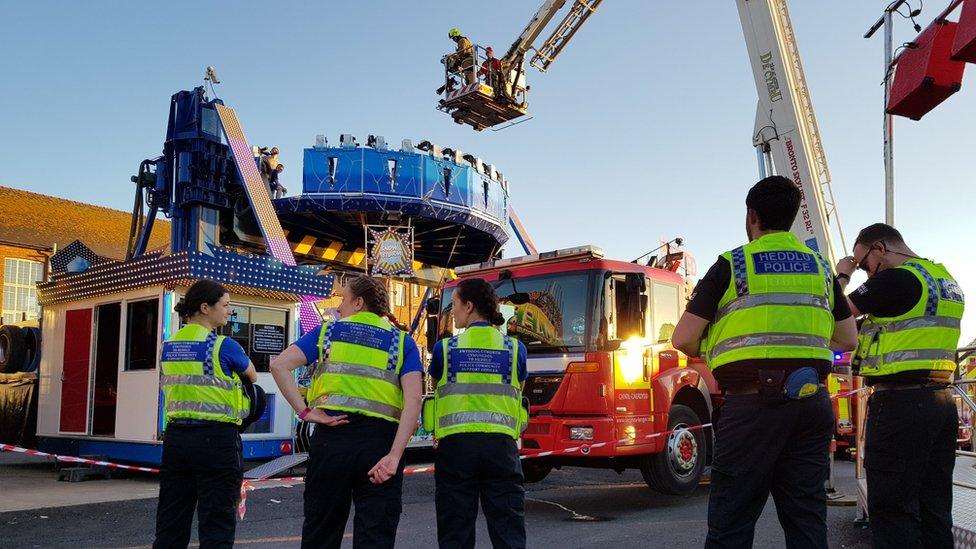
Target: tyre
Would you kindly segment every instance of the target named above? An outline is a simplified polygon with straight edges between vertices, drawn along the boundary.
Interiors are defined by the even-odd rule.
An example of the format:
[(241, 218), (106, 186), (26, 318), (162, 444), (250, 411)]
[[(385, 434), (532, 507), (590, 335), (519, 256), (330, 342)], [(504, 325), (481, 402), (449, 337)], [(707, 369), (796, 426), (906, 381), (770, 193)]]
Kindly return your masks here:
[(39, 328), (33, 327), (24, 327), (23, 332), (25, 340), (25, 356), (21, 372), (35, 372), (39, 369), (41, 349), (41, 332)]
[(552, 470), (552, 466), (544, 463), (536, 463), (534, 459), (522, 460), (522, 467), (525, 483), (535, 483), (544, 480)]
[(0, 326), (0, 373), (14, 373), (20, 371), (23, 366), (26, 356), (26, 345), (23, 329), (17, 326), (9, 325)]
[(649, 456), (640, 469), (643, 478), (650, 488), (663, 494), (680, 495), (687, 495), (693, 492), (698, 485), (705, 465), (706, 443), (704, 430), (698, 429), (691, 431), (682, 429), (701, 425), (701, 420), (691, 408), (681, 405), (673, 405), (669, 414), (668, 431), (673, 431), (666, 436), (664, 451)]

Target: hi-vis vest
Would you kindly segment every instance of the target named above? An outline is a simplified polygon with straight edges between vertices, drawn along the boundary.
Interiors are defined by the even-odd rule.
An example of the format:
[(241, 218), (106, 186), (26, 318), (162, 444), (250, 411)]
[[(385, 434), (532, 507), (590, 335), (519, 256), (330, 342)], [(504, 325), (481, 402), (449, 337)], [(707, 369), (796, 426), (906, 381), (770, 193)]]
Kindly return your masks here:
[(914, 370), (952, 371), (956, 368), (955, 353), (960, 335), (960, 324), (964, 309), (964, 296), (957, 283), (942, 265), (923, 259), (913, 259), (896, 268), (908, 270), (918, 278), (922, 286), (922, 293), (919, 302), (907, 313), (894, 317), (878, 317), (870, 314), (864, 321), (860, 330), (856, 355), (860, 362), (860, 376), (881, 376)]
[(517, 343), (492, 326), (471, 326), (458, 336), (442, 340), (444, 362), (442, 375), (435, 392), (433, 414), (423, 414), (434, 418), (433, 425), (428, 421), (424, 428), (432, 429), (438, 438), (460, 433), (502, 433), (518, 439), (527, 420), (527, 414), (521, 403), (520, 383), (518, 377)]
[(399, 375), (402, 367), (405, 333), (395, 328), (386, 320), (371, 312), (361, 312), (336, 321), (327, 323), (320, 332), (318, 346), (319, 356), (307, 397), (310, 407), (362, 414), (395, 422), (399, 422), (403, 404), (403, 398)]
[(248, 413), (249, 403), (242, 390), (240, 380), (236, 373), (228, 376), (220, 365), (219, 352), (226, 336), (219, 336), (198, 324), (188, 324), (177, 332), (171, 339), (163, 343), (161, 358), (161, 381), (165, 403), (165, 417), (167, 421), (178, 418), (231, 423), (239, 426)]
[(834, 325), (833, 314), (833, 283), (830, 268), (821, 256), (801, 243), (792, 233), (775, 231), (722, 255), (730, 263), (732, 274), (729, 287), (718, 303), (718, 308), (702, 346), (707, 363), (712, 370), (732, 362), (751, 359), (812, 359), (833, 360), (833, 354), (829, 347)]

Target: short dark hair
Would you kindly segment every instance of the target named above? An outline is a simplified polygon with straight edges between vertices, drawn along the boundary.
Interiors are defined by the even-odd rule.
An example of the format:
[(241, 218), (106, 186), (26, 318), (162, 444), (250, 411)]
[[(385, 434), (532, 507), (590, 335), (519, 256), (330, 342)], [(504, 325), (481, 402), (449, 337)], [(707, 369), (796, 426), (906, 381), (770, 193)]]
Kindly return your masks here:
[(904, 244), (904, 240), (900, 232), (893, 227), (884, 223), (876, 223), (866, 227), (860, 231), (855, 241), (855, 245), (859, 244), (864, 245), (870, 245), (876, 242), (883, 241), (887, 243)]
[(770, 176), (761, 180), (750, 189), (746, 198), (747, 207), (757, 212), (761, 230), (776, 230), (789, 231), (798, 212), (802, 194), (792, 181), (782, 176)]
[(184, 319), (188, 319), (200, 312), (201, 306), (205, 303), (211, 306), (215, 305), (224, 295), (229, 293), (223, 285), (215, 281), (208, 279), (198, 279), (189, 289), (184, 297), (173, 309)]

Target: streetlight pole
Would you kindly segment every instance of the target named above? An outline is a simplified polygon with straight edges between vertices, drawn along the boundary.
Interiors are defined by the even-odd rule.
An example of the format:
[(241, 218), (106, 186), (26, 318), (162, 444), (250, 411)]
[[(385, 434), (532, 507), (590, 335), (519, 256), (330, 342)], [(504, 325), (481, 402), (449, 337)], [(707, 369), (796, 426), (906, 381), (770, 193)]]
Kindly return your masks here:
[(894, 168), (893, 129), (894, 117), (887, 110), (891, 89), (893, 62), (893, 15), (907, 0), (897, 0), (889, 5), (882, 16), (865, 34), (863, 38), (870, 38), (880, 27), (884, 27), (884, 123), (883, 132), (885, 184), (885, 223), (894, 227)]

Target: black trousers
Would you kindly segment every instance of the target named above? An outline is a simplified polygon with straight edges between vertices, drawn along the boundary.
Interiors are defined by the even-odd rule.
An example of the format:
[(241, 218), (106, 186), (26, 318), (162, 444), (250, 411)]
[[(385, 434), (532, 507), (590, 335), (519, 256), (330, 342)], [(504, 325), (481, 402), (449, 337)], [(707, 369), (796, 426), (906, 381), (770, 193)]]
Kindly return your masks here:
[(435, 455), (435, 501), (439, 545), (441, 549), (470, 548), (475, 547), (475, 524), (477, 519), (479, 498), (487, 523), (490, 540), (494, 548), (526, 548), (524, 502), (525, 498), (524, 479), (515, 440), (506, 435), (471, 433), (451, 435), (440, 440)]
[(402, 479), (403, 464), (401, 460), (397, 475), (377, 486), (370, 482), (368, 473), (380, 459), (389, 453), (398, 425), (388, 421), (349, 413), (350, 424), (334, 427), (316, 425), (311, 437), (304, 495), (304, 521), (302, 531), (302, 548), (340, 548), (351, 505), (355, 503), (353, 547), (361, 548), (393, 548), (401, 511)]
[(791, 548), (827, 548), (825, 483), (829, 472), (829, 447), (833, 429), (833, 412), (827, 392), (822, 387), (815, 395), (799, 400), (771, 401), (760, 395), (729, 395), (716, 414), (716, 439), (708, 511), (708, 531), (705, 548), (739, 548), (752, 546), (756, 522), (772, 493), (778, 517), (785, 534), (785, 546)]
[(952, 481), (958, 426), (957, 410), (950, 389), (919, 388), (875, 392), (869, 399), (866, 431), (864, 464), (867, 474), (868, 496), (868, 511), (874, 546), (878, 548), (898, 547), (953, 548), (952, 521)]
[(194, 510), (198, 513), (198, 537), (202, 548), (228, 548), (234, 546), (237, 504), (243, 477), (242, 446), (236, 424), (211, 424), (186, 426), (172, 424), (167, 427), (164, 437), (154, 548), (185, 548), (189, 544)]

